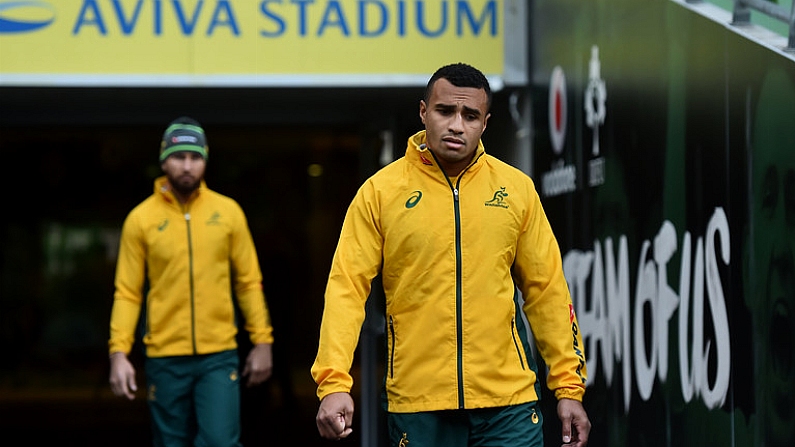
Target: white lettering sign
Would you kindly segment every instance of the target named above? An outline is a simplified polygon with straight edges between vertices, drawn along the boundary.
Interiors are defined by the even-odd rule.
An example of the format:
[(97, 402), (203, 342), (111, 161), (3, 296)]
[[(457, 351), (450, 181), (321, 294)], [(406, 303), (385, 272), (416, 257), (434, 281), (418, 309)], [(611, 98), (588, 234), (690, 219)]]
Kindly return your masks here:
[[(665, 383), (668, 375), (669, 326), (672, 322), (678, 325), (678, 354), (682, 396), (686, 403), (698, 398), (710, 409), (718, 408), (724, 403), (729, 387), (731, 364), (730, 333), (725, 298), (719, 270), (720, 265), (730, 265), (730, 232), (727, 218), (722, 208), (716, 208), (707, 226), (705, 239), (698, 237), (693, 256), (690, 232), (683, 233), (681, 251), (677, 245), (676, 229), (670, 221), (664, 221), (653, 241), (642, 241), (635, 286), (634, 308), (630, 304), (629, 257), (626, 235), (619, 236), (617, 259), (612, 238), (604, 240), (605, 252), (600, 241), (595, 241), (592, 252), (572, 250), (564, 255), (564, 269), (578, 316), (586, 351), (589, 375), (594, 378), (602, 366), (607, 387), (612, 387), (615, 362), (622, 366), (624, 406), (628, 414), (633, 376), (640, 397), (645, 401), (651, 398), (655, 380)], [(678, 292), (668, 283), (667, 266), (679, 249), (681, 258)], [(714, 378), (707, 377), (710, 370), (714, 371)], [(713, 334), (711, 339), (705, 340), (705, 334)]]

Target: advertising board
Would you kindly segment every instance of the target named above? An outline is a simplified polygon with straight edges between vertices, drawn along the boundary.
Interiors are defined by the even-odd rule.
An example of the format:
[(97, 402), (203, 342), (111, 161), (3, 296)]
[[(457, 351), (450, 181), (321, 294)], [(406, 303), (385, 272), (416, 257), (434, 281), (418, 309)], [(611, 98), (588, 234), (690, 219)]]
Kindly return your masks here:
[[(583, 334), (589, 377), (586, 405), (594, 427), (590, 444), (617, 446), (795, 446), (795, 354), (795, 337), (790, 329), (795, 320), (795, 156), (795, 125), (795, 60), (779, 48), (749, 38), (748, 31), (731, 28), (729, 12), (719, 21), (680, 1), (630, 2), (617, 0), (591, 3), (536, 1), (532, 38), (542, 44), (533, 63), (536, 126), (534, 175), (552, 224), (560, 239), (565, 270)], [(545, 434), (553, 440), (561, 436), (552, 423)]]
[(422, 85), (441, 62), (465, 61), (482, 69), (497, 85), (525, 82), (525, 3), (515, 0), (257, 0), (0, 0), (0, 85), (123, 85), (260, 86), (301, 85), (361, 86)]

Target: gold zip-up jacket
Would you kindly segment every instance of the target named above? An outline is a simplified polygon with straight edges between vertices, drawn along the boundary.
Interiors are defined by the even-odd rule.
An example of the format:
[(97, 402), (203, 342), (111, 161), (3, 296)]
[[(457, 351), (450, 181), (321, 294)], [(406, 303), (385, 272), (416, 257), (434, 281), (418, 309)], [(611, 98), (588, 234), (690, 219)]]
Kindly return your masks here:
[(261, 282), (262, 278), (257, 255), (244, 212), (236, 201), (207, 188), (204, 181), (186, 205), (181, 205), (170, 191), (165, 176), (155, 180), (154, 193), (131, 211), (125, 220), (122, 229), (115, 281), (115, 292), (110, 324), (109, 352), (129, 353), (134, 341), (136, 327), (147, 286), (144, 342), (147, 357), (183, 356), (215, 353), (236, 348), (237, 329), (233, 299), (236, 298), (252, 343), (273, 343), (272, 328)]
[[(328, 280), (317, 356), (312, 368), (319, 399), (333, 392), (350, 392), (352, 386), (351, 367), (373, 278), (381, 271), (386, 301), (386, 327), (387, 345), (386, 384), (388, 411), (399, 413), (512, 405), (537, 400), (535, 362), (527, 357), (527, 339), (522, 337), (524, 322), (516, 310), (522, 308), (531, 326), (538, 350), (549, 367), (547, 384), (557, 397), (581, 400), (585, 390), (586, 366), (577, 320), (562, 269), (560, 251), (531, 179), (519, 170), (486, 154), (481, 141), (472, 163), (456, 178), (448, 178), (426, 146), (424, 130), (410, 137), (405, 156), (380, 170), (361, 186), (347, 211)], [(515, 292), (518, 288), (523, 298), (521, 307), (516, 304)]]

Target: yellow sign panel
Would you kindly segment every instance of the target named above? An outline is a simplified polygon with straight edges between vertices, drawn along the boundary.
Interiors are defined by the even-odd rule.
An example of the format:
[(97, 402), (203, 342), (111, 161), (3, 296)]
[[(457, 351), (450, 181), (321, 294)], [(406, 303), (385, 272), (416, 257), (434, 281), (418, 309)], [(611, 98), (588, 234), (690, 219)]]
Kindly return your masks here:
[(421, 75), (425, 78), (443, 63), (468, 62), (488, 74), (499, 76), (504, 70), (504, 0), (20, 0), (0, 0), (0, 86), (39, 79), (53, 84), (68, 83), (168, 84), (174, 82), (202, 84), (232, 83), (269, 84), (276, 80), (311, 83), (321, 77), (354, 84), (371, 76), (399, 81), (401, 76)]

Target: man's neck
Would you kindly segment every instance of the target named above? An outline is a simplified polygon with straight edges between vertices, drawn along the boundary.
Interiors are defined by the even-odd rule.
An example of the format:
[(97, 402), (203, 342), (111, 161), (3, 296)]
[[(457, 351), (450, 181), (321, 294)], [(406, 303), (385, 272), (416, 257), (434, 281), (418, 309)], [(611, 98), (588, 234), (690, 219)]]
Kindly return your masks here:
[(183, 191), (176, 188), (171, 184), (169, 184), (169, 188), (174, 196), (180, 204), (186, 204), (196, 192), (198, 188), (188, 191)]
[(186, 204), (190, 198), (191, 194), (186, 195), (172, 188), (172, 192), (177, 199), (180, 204)]

